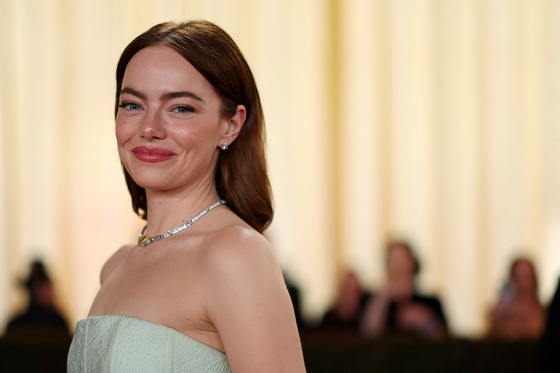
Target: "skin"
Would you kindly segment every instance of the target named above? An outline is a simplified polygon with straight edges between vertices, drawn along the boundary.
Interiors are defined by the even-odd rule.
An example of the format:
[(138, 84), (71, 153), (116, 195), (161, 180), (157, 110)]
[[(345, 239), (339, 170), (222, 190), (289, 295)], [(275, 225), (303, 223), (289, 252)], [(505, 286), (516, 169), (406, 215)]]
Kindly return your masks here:
[[(143, 247), (132, 245), (121, 248), (106, 263), (101, 274), (101, 287), (88, 316), (122, 314), (170, 327), (215, 349), (226, 353), (233, 372), (305, 372), (303, 358), (293, 310), (279, 266), (268, 241), (223, 205), (213, 210), (188, 229), (178, 234)], [(182, 224), (219, 198), (216, 191), (213, 176), (221, 145), (235, 140), (245, 120), (246, 110), (241, 104), (232, 118), (222, 118), (220, 114), (221, 100), (211, 85), (193, 66), (174, 50), (165, 46), (152, 46), (139, 51), (130, 61), (125, 72), (116, 123), (118, 147), (123, 164), (137, 183), (146, 189), (149, 215), (147, 234), (154, 237)], [(135, 157), (131, 150), (139, 146), (157, 147), (172, 150), (176, 154), (166, 161), (154, 163), (144, 162)], [(188, 96), (169, 98), (169, 92), (190, 92)]]

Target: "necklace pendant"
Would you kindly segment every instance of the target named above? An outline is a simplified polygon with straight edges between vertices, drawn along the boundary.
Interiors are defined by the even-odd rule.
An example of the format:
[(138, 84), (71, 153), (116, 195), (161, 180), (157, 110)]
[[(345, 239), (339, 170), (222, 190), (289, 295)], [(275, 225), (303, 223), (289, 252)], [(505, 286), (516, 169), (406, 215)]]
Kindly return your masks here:
[(140, 246), (144, 247), (148, 246), (148, 242), (149, 238), (147, 235), (141, 235), (138, 239), (137, 244)]

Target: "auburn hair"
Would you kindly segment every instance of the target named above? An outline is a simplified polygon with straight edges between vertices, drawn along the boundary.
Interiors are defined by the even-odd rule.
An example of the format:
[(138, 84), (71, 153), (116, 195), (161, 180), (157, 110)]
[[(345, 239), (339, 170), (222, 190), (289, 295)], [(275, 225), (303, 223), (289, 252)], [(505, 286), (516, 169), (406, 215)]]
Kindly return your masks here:
[[(266, 167), (264, 117), (259, 95), (253, 75), (243, 55), (231, 37), (220, 27), (207, 21), (198, 20), (181, 23), (167, 22), (156, 25), (134, 39), (124, 50), (118, 62), (116, 74), (116, 92), (115, 115), (117, 113), (124, 74), (128, 63), (137, 52), (149, 46), (162, 45), (172, 48), (184, 57), (213, 87), (222, 100), (221, 111), (222, 118), (230, 118), (236, 113), (238, 104), (246, 108), (246, 119), (238, 136), (226, 151), (221, 151), (216, 165), (214, 178), (218, 195), (227, 202), (228, 207), (253, 228), (261, 232), (268, 226), (273, 216), (272, 195)], [(137, 185), (123, 165), (124, 176), (132, 199), (133, 210), (145, 220), (148, 214), (145, 189)]]

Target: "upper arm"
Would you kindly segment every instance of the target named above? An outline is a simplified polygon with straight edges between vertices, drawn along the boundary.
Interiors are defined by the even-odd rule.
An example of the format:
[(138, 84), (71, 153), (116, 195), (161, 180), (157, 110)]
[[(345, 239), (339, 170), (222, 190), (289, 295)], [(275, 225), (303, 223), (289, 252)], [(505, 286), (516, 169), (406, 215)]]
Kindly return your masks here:
[(101, 285), (114, 271), (122, 262), (124, 259), (128, 250), (128, 246), (123, 246), (112, 255), (107, 261), (104, 265), (101, 271), (100, 278)]
[(222, 342), (233, 372), (305, 372), (303, 357), (293, 309), (279, 266), (268, 242), (256, 232), (245, 230), (240, 235), (238, 231), (233, 237), (223, 238), (213, 244), (209, 251), (209, 257), (205, 265), (205, 306), (210, 320), (217, 330)]

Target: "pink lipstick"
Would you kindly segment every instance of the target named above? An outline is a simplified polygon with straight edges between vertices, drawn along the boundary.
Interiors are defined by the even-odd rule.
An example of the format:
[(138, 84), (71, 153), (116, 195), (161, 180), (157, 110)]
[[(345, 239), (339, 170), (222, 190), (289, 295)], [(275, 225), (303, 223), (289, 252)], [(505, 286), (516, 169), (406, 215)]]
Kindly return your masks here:
[(141, 147), (136, 147), (132, 149), (133, 155), (138, 159), (142, 161), (152, 163), (165, 161), (170, 159), (176, 156), (176, 153), (170, 150), (164, 148), (140, 146)]

